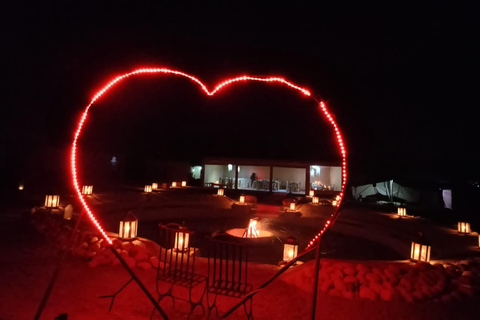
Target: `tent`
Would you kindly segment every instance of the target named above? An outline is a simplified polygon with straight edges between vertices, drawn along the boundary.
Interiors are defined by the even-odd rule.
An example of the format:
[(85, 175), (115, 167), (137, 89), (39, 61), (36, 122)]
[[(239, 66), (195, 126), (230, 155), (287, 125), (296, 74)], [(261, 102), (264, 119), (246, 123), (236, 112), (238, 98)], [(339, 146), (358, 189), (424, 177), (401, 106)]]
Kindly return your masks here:
[(416, 188), (411, 187), (407, 187), (393, 180), (384, 181), (357, 186), (352, 187), (352, 194), (355, 199), (366, 199), (375, 197), (381, 201), (391, 202), (394, 203), (396, 202), (401, 203), (416, 203), (420, 202), (422, 194), (421, 190)]

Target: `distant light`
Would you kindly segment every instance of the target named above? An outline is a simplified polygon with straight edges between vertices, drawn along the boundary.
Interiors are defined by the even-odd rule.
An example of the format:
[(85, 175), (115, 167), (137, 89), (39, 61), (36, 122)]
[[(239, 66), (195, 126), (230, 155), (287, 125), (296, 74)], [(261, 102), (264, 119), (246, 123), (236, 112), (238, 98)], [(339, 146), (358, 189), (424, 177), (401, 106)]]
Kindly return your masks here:
[(24, 186), (25, 185), (21, 184), (18, 186), (18, 190), (21, 190), (19, 191), (24, 190)]

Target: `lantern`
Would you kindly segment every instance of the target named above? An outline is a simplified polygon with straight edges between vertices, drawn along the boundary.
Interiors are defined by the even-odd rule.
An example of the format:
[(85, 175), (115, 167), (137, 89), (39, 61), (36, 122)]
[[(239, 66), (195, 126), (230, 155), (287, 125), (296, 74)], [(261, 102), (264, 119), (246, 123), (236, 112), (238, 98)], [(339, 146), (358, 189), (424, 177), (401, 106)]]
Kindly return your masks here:
[(338, 201), (339, 201), (341, 197), (339, 196), (341, 195), (337, 195), (335, 200)]
[(172, 183), (171, 187), (174, 188), (178, 187), (177, 186), (177, 182), (172, 182)]
[(182, 181), (181, 184), (182, 187), (186, 187), (187, 186), (187, 182), (186, 181)]
[(332, 200), (332, 206), (337, 206), (337, 200)]
[(428, 242), (423, 236), (421, 233), (420, 236), (418, 240), (416, 241), (412, 241), (411, 248), (411, 261), (425, 262), (429, 263), (430, 261), (431, 246)]
[(93, 191), (93, 186), (91, 185), (84, 185), (82, 188), (82, 194), (87, 195), (91, 195)]
[(245, 196), (243, 195), (241, 195), (239, 199), (239, 202), (243, 204), (245, 203)]
[(309, 192), (309, 196), (312, 197), (314, 196), (314, 190), (310, 190)]
[(18, 186), (18, 190), (22, 191), (23, 189), (24, 191), (24, 186), (25, 185), (21, 184)]
[(132, 240), (136, 238), (137, 236), (138, 225), (138, 221), (137, 217), (130, 212), (129, 212), (121, 222), (120, 220), (119, 233), (119, 238), (123, 240)]
[(152, 183), (152, 188), (153, 190), (158, 189), (158, 183)]
[(461, 233), (467, 234), (471, 232), (470, 225), (470, 223), (466, 222), (458, 222), (458, 232)]
[(291, 202), (290, 205), (290, 209), (291, 211), (295, 211), (296, 210), (296, 206), (295, 202)]
[(184, 227), (180, 227), (175, 233), (175, 239), (174, 248), (176, 251), (180, 251), (182, 252), (188, 250), (189, 240), (189, 234), (185, 228)]
[(220, 196), (224, 196), (224, 189), (221, 188), (217, 190), (217, 195)]
[(151, 193), (152, 191), (152, 185), (145, 185), (144, 190), (145, 193)]
[(312, 204), (319, 204), (319, 197), (314, 196), (312, 199)]
[(285, 243), (284, 246), (283, 261), (287, 262), (291, 260), (297, 256), (298, 252), (298, 243), (297, 243), (295, 238), (293, 237), (289, 237)]
[(400, 207), (399, 208), (398, 206), (397, 211), (398, 216), (402, 217), (406, 216), (406, 208)]
[(59, 195), (46, 195), (45, 202), (45, 207), (48, 208), (57, 208), (59, 205)]
[(73, 215), (73, 206), (70, 204), (69, 204), (65, 207), (64, 212), (64, 216), (62, 217), (66, 220), (71, 220), (71, 219)]

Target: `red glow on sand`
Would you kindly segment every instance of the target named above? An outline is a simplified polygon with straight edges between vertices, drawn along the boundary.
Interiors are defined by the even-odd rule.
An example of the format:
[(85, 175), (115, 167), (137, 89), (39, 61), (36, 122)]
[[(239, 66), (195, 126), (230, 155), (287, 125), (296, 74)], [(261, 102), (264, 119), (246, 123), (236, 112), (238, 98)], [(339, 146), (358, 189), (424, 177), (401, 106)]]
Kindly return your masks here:
[[(211, 91), (197, 78), (188, 74), (178, 71), (165, 68), (142, 68), (129, 73), (124, 74), (113, 79), (104, 86), (95, 94), (90, 102), (86, 107), (79, 122), (76, 130), (74, 136), (71, 153), (71, 164), (72, 180), (75, 190), (83, 208), (94, 225), (107, 242), (111, 244), (112, 240), (109, 238), (85, 200), (84, 196), (81, 192), (80, 184), (78, 178), (76, 166), (76, 161), (77, 143), (88, 114), (90, 107), (112, 87), (119, 82), (131, 76), (143, 74), (170, 74), (187, 78), (198, 84), (207, 95), (212, 96), (222, 89), (231, 84), (247, 81), (252, 81), (281, 84), (298, 91), (307, 96), (311, 96), (311, 93), (306, 89), (284, 79), (279, 77), (261, 77), (241, 76), (225, 80), (214, 87)], [(344, 190), (346, 182), (346, 153), (342, 137), (334, 118), (327, 109), (323, 101), (319, 103), (320, 109), (332, 126), (335, 132), (342, 159), (342, 184), (340, 198), (337, 204), (337, 209), (332, 216), (333, 223), (338, 212), (338, 208), (343, 199)], [(329, 222), (310, 242), (307, 248), (314, 244), (315, 242), (325, 230), (333, 224)]]

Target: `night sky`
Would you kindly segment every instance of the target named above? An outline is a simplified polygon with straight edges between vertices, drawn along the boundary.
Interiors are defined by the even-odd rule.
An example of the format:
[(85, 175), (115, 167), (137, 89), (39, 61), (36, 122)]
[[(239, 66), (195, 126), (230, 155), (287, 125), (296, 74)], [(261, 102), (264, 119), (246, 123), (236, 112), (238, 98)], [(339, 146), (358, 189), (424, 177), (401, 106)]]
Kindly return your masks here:
[[(3, 70), (2, 165), (4, 171), (35, 144), (49, 144), (62, 149), (70, 144), (77, 119), (95, 91), (112, 78), (140, 67), (166, 67), (180, 70), (195, 76), (211, 86), (228, 77), (247, 74), (281, 76), (310, 90), (315, 97), (326, 101), (344, 134), (352, 177), (359, 180), (372, 177), (387, 178), (400, 176), (474, 180), (480, 178), (475, 90), (478, 85), (478, 8), (453, 1), (437, 1), (427, 5), (400, 3), (394, 6), (385, 1), (382, 5), (318, 3), (314, 6), (299, 2), (271, 5), (248, 3), (213, 5), (198, 2), (194, 5), (108, 1), (92, 4), (82, 1), (75, 4), (5, 3), (1, 9)], [(148, 76), (129, 80), (114, 90), (92, 110), (82, 147), (111, 152), (128, 152), (147, 157), (183, 159), (196, 162), (204, 156), (313, 160), (334, 159), (336, 155), (328, 128), (315, 109), (314, 102), (282, 88), (248, 84), (226, 91), (214, 99), (208, 99), (186, 80)]]

